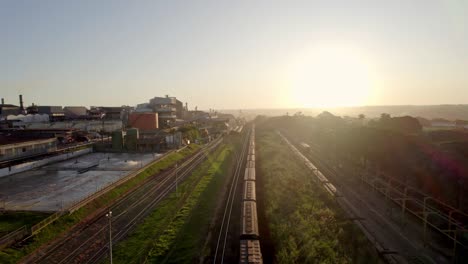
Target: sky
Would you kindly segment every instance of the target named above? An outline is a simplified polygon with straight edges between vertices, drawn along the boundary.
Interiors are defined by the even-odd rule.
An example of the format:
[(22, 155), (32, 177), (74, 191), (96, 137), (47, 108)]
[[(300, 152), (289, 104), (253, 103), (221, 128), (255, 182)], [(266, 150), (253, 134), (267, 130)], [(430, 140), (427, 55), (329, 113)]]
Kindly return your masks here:
[(116, 106), (143, 103), (155, 96), (176, 96), (183, 102), (188, 102), (190, 108), (209, 109), (284, 108), (365, 105), (395, 105), (468, 104), (468, 1), (443, 0), (343, 1), (324, 0), (286, 1), (141, 1), (96, 0), (90, 1), (46, 1), (0, 0), (0, 95), (9, 103), (18, 104), (18, 94), (23, 94), (26, 105), (97, 105)]

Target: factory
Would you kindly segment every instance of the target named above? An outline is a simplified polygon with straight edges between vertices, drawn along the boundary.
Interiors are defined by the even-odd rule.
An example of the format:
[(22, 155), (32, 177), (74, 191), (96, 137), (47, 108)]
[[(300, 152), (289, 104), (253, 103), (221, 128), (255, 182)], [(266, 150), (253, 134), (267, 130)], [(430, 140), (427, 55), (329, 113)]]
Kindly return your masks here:
[(23, 96), (19, 95), (19, 106), (7, 104), (3, 100), (0, 106), (1, 122), (1, 129), (5, 130), (12, 129), (9, 133), (13, 133), (17, 136), (44, 139), (44, 135), (56, 139), (59, 148), (65, 145), (77, 142), (87, 142), (99, 138), (108, 140), (94, 140), (95, 148), (101, 151), (126, 152), (151, 152), (174, 148), (193, 142), (205, 142), (220, 134), (227, 133), (238, 125), (235, 116), (218, 113), (214, 110), (205, 112), (197, 109), (189, 110), (187, 103), (183, 103), (175, 97), (167, 95), (163, 97), (153, 97), (146, 103), (139, 104), (135, 107), (125, 106), (91, 106), (89, 109), (83, 106), (57, 106), (37, 105), (33, 103), (28, 107), (24, 107)]
[(1, 99), (0, 110), (0, 120), (6, 120), (8, 116), (14, 115), (18, 115), (23, 114), (25, 113), (23, 104), (23, 100), (22, 95), (19, 95), (19, 100), (20, 106), (18, 106), (11, 104), (6, 104), (4, 98)]
[[(170, 97), (167, 95), (164, 97), (155, 97), (149, 100), (149, 103), (138, 104), (134, 112), (134, 119), (141, 117), (140, 113), (151, 113), (156, 114), (157, 121), (157, 128), (168, 128), (175, 125), (177, 120), (182, 120), (185, 110), (181, 101), (180, 101), (175, 97)], [(145, 118), (149, 118), (146, 114)]]
[(52, 152), (57, 150), (57, 142), (56, 138), (35, 138), (19, 137), (8, 134), (9, 135), (0, 134), (0, 161), (5, 161), (23, 158), (45, 154)]

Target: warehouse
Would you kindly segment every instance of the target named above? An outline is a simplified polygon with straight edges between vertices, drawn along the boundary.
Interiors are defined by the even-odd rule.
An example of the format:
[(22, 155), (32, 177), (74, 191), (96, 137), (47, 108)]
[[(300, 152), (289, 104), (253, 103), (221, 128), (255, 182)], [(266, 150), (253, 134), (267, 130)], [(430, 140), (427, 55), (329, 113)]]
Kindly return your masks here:
[(0, 135), (0, 161), (6, 161), (14, 159), (44, 154), (57, 150), (57, 142), (56, 138), (45, 138), (40, 139), (11, 137), (2, 135)]

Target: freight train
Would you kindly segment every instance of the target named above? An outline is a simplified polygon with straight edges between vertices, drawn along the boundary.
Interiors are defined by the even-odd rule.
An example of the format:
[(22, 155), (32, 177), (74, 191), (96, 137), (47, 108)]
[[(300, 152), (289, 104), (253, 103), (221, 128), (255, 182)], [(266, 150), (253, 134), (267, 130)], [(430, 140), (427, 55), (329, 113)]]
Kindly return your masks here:
[(255, 128), (253, 126), (249, 141), (249, 147), (244, 178), (244, 190), (242, 203), (241, 222), (240, 249), (240, 259), (239, 263), (263, 263), (263, 259), (259, 240), (260, 236), (259, 232), (256, 201), (256, 186), (255, 163)]

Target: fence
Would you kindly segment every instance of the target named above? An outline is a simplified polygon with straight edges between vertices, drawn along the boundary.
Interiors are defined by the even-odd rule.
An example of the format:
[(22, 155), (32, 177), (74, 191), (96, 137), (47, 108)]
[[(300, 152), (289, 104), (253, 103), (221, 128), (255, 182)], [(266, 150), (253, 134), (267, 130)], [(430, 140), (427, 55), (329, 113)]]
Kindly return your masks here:
[(156, 162), (165, 157), (174, 151), (170, 151), (151, 162), (139, 170), (131, 173), (124, 177), (105, 187), (94, 193), (68, 206), (66, 210), (57, 212), (35, 225), (31, 229), (31, 235), (35, 235), (42, 229), (49, 225), (55, 221), (67, 212), (71, 213), (77, 210), (83, 206), (104, 194), (121, 184), (136, 176), (140, 173), (145, 170), (151, 166)]
[(33, 235), (37, 234), (40, 230), (47, 226), (59, 218), (63, 213), (63, 211), (58, 211), (60, 212), (57, 212), (48, 217), (37, 224), (31, 227), (31, 234)]
[(23, 226), (18, 229), (12, 232), (11, 232), (0, 238), (0, 250), (20, 240), (29, 234), (29, 230), (28, 230), (27, 226)]

